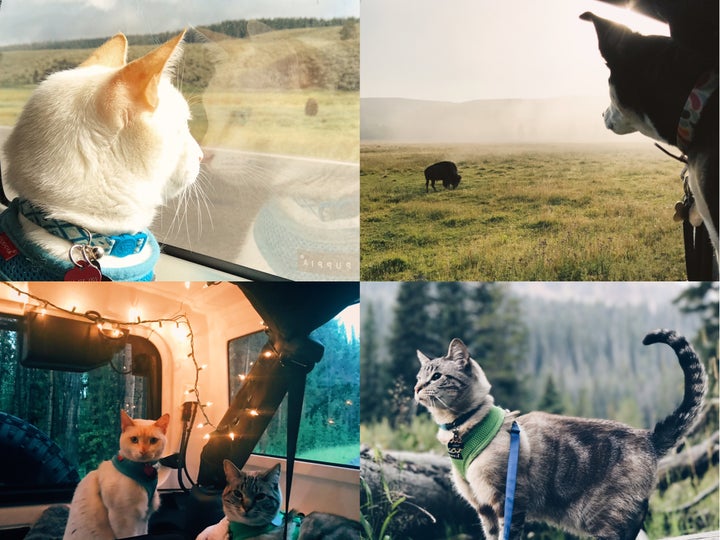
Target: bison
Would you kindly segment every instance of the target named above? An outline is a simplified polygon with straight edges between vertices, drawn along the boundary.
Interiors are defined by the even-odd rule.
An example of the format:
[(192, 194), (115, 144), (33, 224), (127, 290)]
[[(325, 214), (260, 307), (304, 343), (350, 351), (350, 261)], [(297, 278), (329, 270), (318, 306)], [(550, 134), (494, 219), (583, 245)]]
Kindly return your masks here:
[(452, 190), (456, 188), (460, 182), (461, 178), (457, 171), (457, 167), (455, 163), (448, 161), (443, 161), (434, 164), (426, 168), (424, 172), (426, 183), (426, 192), (430, 191), (429, 190), (428, 186), (431, 185), (434, 191), (437, 191), (435, 187), (435, 180), (441, 180), (444, 188), (452, 186)]

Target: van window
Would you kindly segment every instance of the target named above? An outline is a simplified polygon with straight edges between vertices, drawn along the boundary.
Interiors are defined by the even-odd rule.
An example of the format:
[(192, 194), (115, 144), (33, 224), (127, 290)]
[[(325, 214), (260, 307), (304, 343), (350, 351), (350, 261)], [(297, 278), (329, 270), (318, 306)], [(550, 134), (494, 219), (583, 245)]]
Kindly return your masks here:
[[(117, 452), (120, 429), (119, 413), (122, 406), (133, 418), (144, 418), (155, 413), (149, 409), (157, 408), (148, 396), (159, 387), (159, 365), (153, 368), (147, 364), (159, 362), (159, 357), (143, 353), (139, 363), (143, 365), (138, 370), (138, 356), (134, 360), (137, 368), (133, 370), (133, 346), (130, 342), (105, 365), (85, 372), (74, 372), (52, 369), (24, 367), (20, 361), (21, 337), (21, 319), (1, 316), (0, 322), (0, 453), (11, 458), (0, 470), (0, 494), (17, 489), (25, 491), (32, 488), (65, 487), (74, 488), (74, 484), (88, 472)], [(145, 351), (155, 349), (149, 342), (140, 347)], [(47, 470), (43, 470), (39, 463), (45, 463)]]
[[(358, 327), (354, 324), (360, 306), (354, 305), (347, 308), (336, 317), (312, 333), (311, 337), (325, 346), (324, 355), (307, 377), (305, 396), (296, 457), (303, 460), (355, 467), (359, 467), (359, 343)], [(230, 400), (241, 387), (245, 377), (267, 340), (264, 331), (232, 339), (228, 344)], [(255, 453), (280, 457), (284, 457), (286, 453), (286, 397), (254, 449)]]
[(295, 280), (355, 280), (359, 274), (359, 2), (282, 2), (275, 0), (256, 3), (187, 0), (172, 2), (70, 2), (72, 9), (61, 8), (52, 3), (9, 2), (0, 11), (0, 144), (4, 141), (34, 87), (53, 72), (75, 67), (108, 37), (121, 30), (129, 37), (129, 59), (135, 59), (187, 27), (183, 57), (176, 69), (175, 82), (191, 105), (191, 131), (206, 155), (196, 186), (161, 209), (151, 229), (168, 248), (164, 252), (251, 279), (258, 272)]

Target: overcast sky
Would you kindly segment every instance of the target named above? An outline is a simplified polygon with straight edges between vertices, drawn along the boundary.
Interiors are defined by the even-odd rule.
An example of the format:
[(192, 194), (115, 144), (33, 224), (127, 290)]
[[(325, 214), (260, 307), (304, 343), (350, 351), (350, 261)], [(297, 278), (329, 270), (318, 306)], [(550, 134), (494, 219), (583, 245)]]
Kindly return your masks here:
[(478, 99), (533, 98), (576, 96), (607, 96), (607, 69), (598, 51), (595, 31), (591, 23), (579, 20), (578, 15), (588, 10), (632, 27), (636, 32), (668, 35), (666, 26), (646, 17), (593, 0), (361, 0), (361, 97), (396, 97), (460, 102)]
[(225, 20), (282, 17), (312, 17), (325, 18), (359, 16), (359, 0), (4, 0), (0, 9), (0, 45), (88, 37), (106, 37), (121, 31), (127, 34), (140, 34), (174, 30), (185, 27), (214, 23)]

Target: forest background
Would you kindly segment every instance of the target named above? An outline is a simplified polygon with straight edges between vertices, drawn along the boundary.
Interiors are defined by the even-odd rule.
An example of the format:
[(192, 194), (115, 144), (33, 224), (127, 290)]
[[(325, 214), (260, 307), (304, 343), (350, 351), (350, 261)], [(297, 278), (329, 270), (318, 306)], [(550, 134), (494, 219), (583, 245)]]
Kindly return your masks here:
[[(560, 284), (436, 283), (409, 282), (400, 284), (362, 283), (361, 414), (361, 443), (379, 455), (396, 450), (442, 454), (444, 450), (435, 438), (437, 428), (425, 410), (414, 405), (412, 389), (417, 371), (416, 348), (433, 358), (444, 354), (451, 339), (458, 336), (467, 344), (473, 358), (483, 367), (493, 388), (492, 392), (500, 406), (523, 412), (538, 410), (567, 415), (615, 419), (636, 427), (649, 428), (670, 413), (682, 400), (683, 376), (673, 352), (669, 347), (644, 347), (641, 340), (647, 332), (659, 327), (675, 329), (689, 339), (704, 361), (710, 377), (709, 401), (712, 409), (696, 439), (708, 438), (717, 428), (717, 386), (718, 298), (717, 284), (686, 285), (662, 283), (626, 284)], [(717, 485), (709, 487), (712, 495), (700, 504), (676, 513), (673, 509), (683, 503), (709, 488), (698, 479), (676, 488), (678, 493), (653, 504), (653, 520), (648, 527), (660, 537), (717, 527), (718, 511)], [(538, 538), (569, 538), (544, 526), (533, 529)], [(387, 486), (387, 494), (395, 493), (395, 501), (413, 496), (403, 489), (409, 486)], [(710, 484), (717, 481), (717, 468), (708, 476)], [(369, 515), (372, 511), (366, 498), (364, 510)]]

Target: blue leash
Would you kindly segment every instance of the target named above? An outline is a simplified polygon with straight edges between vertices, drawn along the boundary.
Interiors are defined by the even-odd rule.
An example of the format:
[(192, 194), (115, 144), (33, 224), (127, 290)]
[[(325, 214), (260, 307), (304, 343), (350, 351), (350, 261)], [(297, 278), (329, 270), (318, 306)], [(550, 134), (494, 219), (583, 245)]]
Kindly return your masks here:
[(520, 429), (517, 422), (513, 422), (510, 433), (511, 433), (510, 448), (506, 481), (506, 492), (504, 512), (504, 521), (503, 540), (509, 540), (513, 509), (514, 504), (517, 476), (518, 456), (519, 458)]

